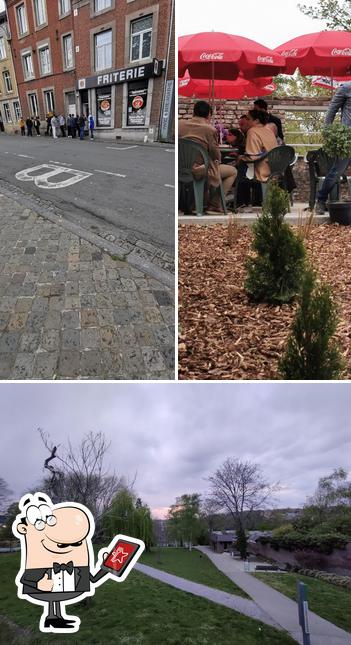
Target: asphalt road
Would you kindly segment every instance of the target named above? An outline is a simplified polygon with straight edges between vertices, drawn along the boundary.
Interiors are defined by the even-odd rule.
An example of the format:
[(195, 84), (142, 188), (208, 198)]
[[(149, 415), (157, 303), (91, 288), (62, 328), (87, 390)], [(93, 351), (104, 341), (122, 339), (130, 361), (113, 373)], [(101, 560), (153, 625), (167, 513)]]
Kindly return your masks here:
[[(169, 253), (174, 251), (175, 226), (174, 187), (174, 148), (165, 146), (147, 146), (123, 143), (74, 140), (65, 138), (56, 140), (46, 137), (26, 137), (0, 134), (0, 177), (29, 194), (52, 204), (65, 218), (88, 229), (101, 225), (113, 234), (115, 230), (127, 231), (145, 241), (156, 245)], [(47, 180), (38, 180), (39, 175), (51, 173)], [(45, 165), (35, 170), (31, 169)]]

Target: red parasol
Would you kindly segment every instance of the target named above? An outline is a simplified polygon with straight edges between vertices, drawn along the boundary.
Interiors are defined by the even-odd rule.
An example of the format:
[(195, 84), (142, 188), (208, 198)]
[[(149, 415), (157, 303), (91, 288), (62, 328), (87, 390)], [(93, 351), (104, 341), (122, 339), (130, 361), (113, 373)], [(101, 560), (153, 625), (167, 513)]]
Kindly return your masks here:
[(347, 76), (351, 74), (351, 33), (344, 31), (324, 31), (303, 35), (295, 38), (275, 48), (275, 52), (280, 54), (286, 59), (286, 68), (283, 73), (293, 74), (298, 67), (302, 75), (320, 75), (327, 74), (331, 76)]
[(199, 79), (211, 79), (234, 80), (238, 77), (239, 73), (244, 77), (249, 79), (272, 76), (285, 70), (285, 60), (276, 52), (252, 40), (239, 36), (218, 32), (204, 32), (179, 38), (179, 50), (178, 55), (179, 75), (183, 76), (187, 69), (191, 77)]
[[(235, 81), (218, 80), (214, 81), (214, 96), (218, 99), (238, 99), (246, 97), (250, 98), (255, 97), (264, 96), (272, 93), (277, 88), (272, 82), (272, 77), (261, 78), (254, 81), (250, 81), (239, 76)], [(184, 76), (178, 80), (178, 94), (185, 97), (208, 98), (211, 93), (211, 86), (209, 82), (203, 79), (192, 79), (187, 71)]]

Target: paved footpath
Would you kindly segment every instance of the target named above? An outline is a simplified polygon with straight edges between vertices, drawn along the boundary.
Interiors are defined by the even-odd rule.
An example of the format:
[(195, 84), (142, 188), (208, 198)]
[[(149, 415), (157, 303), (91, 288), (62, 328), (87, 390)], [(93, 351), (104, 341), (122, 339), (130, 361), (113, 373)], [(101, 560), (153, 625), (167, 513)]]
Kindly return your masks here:
[[(287, 631), (297, 642), (302, 644), (302, 635), (298, 620), (298, 610), (297, 603), (288, 598), (268, 585), (262, 582), (249, 573), (243, 572), (241, 567), (228, 553), (216, 554), (208, 547), (196, 547), (207, 555), (217, 568), (248, 594), (262, 610), (270, 616), (273, 621)], [(312, 612), (309, 612), (309, 624), (311, 635), (311, 645), (351, 645), (351, 634), (341, 629)]]
[(68, 222), (59, 220), (49, 213), (47, 217), (32, 210), (16, 199), (0, 194), (0, 379), (174, 379), (174, 308), (172, 291), (168, 286), (127, 263), (114, 254), (104, 240), (87, 235)]
[(193, 582), (147, 565), (137, 563), (135, 566), (140, 572), (176, 588), (191, 594), (205, 598), (217, 604), (222, 605), (245, 615), (251, 618), (259, 620), (266, 624), (280, 629), (279, 625), (253, 601), (201, 584)]

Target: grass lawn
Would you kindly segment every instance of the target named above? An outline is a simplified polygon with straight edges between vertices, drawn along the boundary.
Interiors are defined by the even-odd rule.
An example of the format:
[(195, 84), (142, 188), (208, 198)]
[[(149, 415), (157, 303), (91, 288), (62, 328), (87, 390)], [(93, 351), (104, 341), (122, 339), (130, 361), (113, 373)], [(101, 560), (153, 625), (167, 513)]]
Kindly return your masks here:
[(68, 613), (79, 615), (82, 621), (79, 633), (70, 636), (58, 635), (41, 635), (37, 630), (42, 608), (17, 598), (17, 590), (14, 581), (19, 565), (19, 554), (2, 554), (0, 558), (0, 575), (2, 582), (0, 589), (0, 614), (22, 628), (31, 628), (34, 635), (23, 638), (23, 632), (16, 636), (14, 629), (10, 630), (7, 624), (0, 620), (0, 642), (9, 645), (19, 645), (24, 642), (30, 645), (38, 644), (103, 645), (110, 643), (118, 645), (217, 645), (233, 645), (294, 645), (294, 641), (286, 634), (225, 608), (177, 590), (145, 576), (134, 570), (125, 582), (121, 583), (110, 581), (98, 588), (90, 606), (72, 605)]
[(259, 579), (294, 600), (297, 600), (297, 580), (308, 584), (308, 601), (310, 610), (341, 628), (347, 631), (351, 632), (351, 590), (338, 587), (324, 581), (309, 577), (291, 573), (279, 574), (267, 573), (255, 573), (254, 575)]
[(161, 558), (159, 558), (159, 551), (153, 548), (150, 552), (144, 553), (141, 559), (142, 563), (198, 583), (247, 598), (249, 597), (245, 592), (235, 585), (232, 581), (219, 571), (206, 555), (201, 553), (195, 549), (191, 551), (181, 548), (170, 548), (161, 548)]

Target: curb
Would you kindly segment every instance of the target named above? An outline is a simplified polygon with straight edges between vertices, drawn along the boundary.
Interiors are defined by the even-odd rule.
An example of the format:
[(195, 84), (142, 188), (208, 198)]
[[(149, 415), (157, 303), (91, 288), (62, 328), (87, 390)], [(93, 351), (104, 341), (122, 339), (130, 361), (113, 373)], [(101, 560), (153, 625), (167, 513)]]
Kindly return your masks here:
[(42, 217), (63, 228), (83, 239), (91, 243), (111, 255), (116, 255), (122, 260), (160, 282), (169, 288), (175, 290), (175, 279), (174, 275), (156, 266), (151, 262), (137, 254), (138, 247), (136, 245), (134, 250), (126, 253), (126, 249), (114, 242), (111, 242), (65, 219), (61, 216), (57, 214), (54, 207), (45, 207), (35, 201), (29, 196), (24, 194), (14, 185), (11, 190), (6, 186), (12, 186), (2, 179), (0, 181), (0, 189), (3, 194), (10, 199), (28, 208)]

